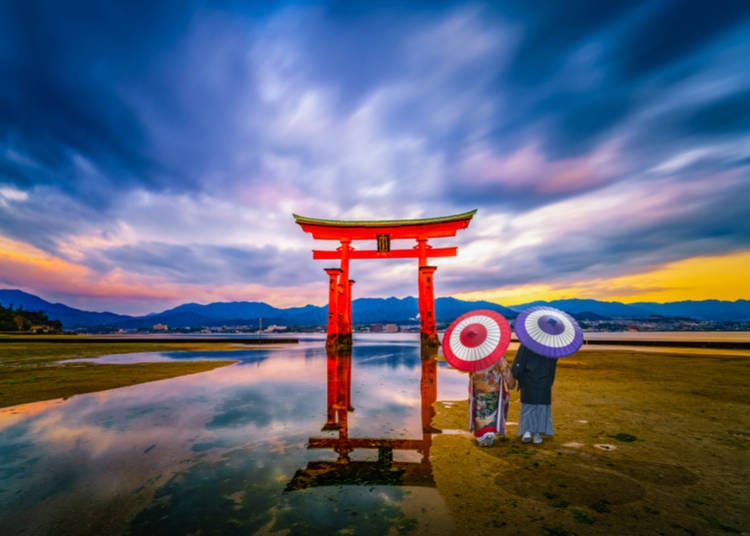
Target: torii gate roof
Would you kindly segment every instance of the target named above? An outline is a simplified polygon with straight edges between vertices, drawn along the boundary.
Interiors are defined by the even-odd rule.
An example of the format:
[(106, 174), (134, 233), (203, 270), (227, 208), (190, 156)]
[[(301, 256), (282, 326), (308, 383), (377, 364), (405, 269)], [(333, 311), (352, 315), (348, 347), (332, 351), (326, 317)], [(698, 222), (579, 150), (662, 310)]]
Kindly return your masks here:
[(335, 240), (347, 239), (352, 240), (363, 240), (376, 239), (378, 235), (389, 234), (391, 239), (410, 238), (423, 239), (454, 236), (458, 230), (465, 229), (478, 209), (458, 214), (440, 217), (417, 219), (387, 220), (337, 220), (312, 218), (293, 214), (296, 223), (300, 225), (303, 231), (311, 233), (314, 239)]

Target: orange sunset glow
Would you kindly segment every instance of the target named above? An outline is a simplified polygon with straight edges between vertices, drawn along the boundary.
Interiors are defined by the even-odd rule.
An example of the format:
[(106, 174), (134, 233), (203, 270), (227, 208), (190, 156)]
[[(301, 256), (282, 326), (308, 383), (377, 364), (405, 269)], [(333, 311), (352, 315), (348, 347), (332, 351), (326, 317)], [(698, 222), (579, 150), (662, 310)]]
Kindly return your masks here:
[(647, 301), (663, 303), (676, 301), (713, 299), (733, 301), (739, 299), (747, 299), (750, 295), (750, 282), (747, 275), (750, 264), (750, 250), (719, 256), (699, 257), (673, 262), (649, 271), (606, 279), (595, 279), (570, 283), (564, 286), (554, 287), (550, 285), (523, 285), (513, 288), (501, 288), (479, 292), (459, 293), (454, 297), (467, 300), (488, 300), (507, 305), (520, 304), (535, 301), (546, 301), (586, 297), (592, 299), (630, 303)]

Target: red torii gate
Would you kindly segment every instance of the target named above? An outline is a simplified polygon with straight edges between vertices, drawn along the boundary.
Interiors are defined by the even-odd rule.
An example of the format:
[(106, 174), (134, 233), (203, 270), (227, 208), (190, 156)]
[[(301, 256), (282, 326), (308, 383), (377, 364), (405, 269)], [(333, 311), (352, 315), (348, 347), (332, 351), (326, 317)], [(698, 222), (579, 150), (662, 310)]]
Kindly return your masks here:
[[(340, 241), (340, 246), (335, 250), (313, 250), (313, 259), (340, 260), (340, 268), (326, 268), (329, 280), (328, 343), (350, 343), (352, 330), (351, 315), (351, 288), (354, 283), (349, 277), (349, 263), (351, 259), (418, 258), (418, 275), (420, 330), (423, 342), (434, 344), (438, 343), (434, 307), (433, 275), (437, 267), (426, 264), (429, 257), (452, 257), (457, 255), (457, 247), (434, 248), (427, 243), (429, 239), (455, 236), (458, 230), (467, 228), (477, 209), (464, 213), (441, 217), (420, 219), (351, 221), (318, 219), (293, 214), (296, 223), (300, 225), (303, 231), (311, 233), (314, 239)], [(391, 249), (391, 241), (395, 239), (416, 239), (416, 245), (410, 249)], [(359, 250), (351, 247), (354, 240), (374, 240), (378, 247), (374, 250)]]

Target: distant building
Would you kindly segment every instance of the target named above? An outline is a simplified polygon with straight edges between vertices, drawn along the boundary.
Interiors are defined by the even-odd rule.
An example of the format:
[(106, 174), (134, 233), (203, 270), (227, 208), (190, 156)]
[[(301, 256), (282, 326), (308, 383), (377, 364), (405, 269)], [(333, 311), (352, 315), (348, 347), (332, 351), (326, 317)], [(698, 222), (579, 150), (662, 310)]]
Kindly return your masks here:
[(399, 328), (397, 324), (389, 323), (390, 324), (386, 324), (383, 328), (383, 331), (387, 333), (395, 333), (399, 331)]
[(168, 325), (160, 323), (159, 323), (152, 325), (152, 330), (155, 331), (168, 331), (169, 329)]

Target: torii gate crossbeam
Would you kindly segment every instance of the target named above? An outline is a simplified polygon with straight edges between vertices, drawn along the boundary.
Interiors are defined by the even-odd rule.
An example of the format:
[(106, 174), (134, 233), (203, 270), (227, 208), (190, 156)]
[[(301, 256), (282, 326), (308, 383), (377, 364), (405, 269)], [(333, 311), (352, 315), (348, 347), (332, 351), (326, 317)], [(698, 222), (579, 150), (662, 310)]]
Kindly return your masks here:
[[(423, 342), (438, 344), (434, 307), (433, 273), (437, 268), (426, 263), (429, 257), (452, 257), (457, 255), (457, 247), (432, 248), (428, 243), (429, 238), (455, 237), (457, 231), (467, 228), (477, 209), (465, 213), (435, 218), (396, 220), (331, 220), (312, 218), (293, 214), (296, 223), (300, 225), (303, 231), (310, 233), (314, 239), (339, 241), (340, 245), (336, 250), (313, 250), (313, 258), (317, 260), (340, 260), (340, 268), (325, 268), (329, 278), (328, 342), (335, 344), (351, 342), (351, 288), (355, 281), (349, 279), (349, 263), (353, 259), (402, 258), (418, 258), (418, 274), (420, 331)], [(391, 249), (390, 244), (395, 239), (416, 239), (416, 245), (410, 249)], [(358, 250), (351, 245), (354, 240), (373, 240), (377, 246), (375, 250)]]

